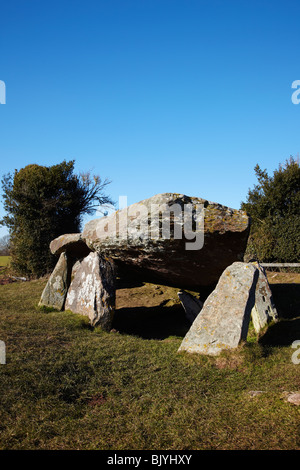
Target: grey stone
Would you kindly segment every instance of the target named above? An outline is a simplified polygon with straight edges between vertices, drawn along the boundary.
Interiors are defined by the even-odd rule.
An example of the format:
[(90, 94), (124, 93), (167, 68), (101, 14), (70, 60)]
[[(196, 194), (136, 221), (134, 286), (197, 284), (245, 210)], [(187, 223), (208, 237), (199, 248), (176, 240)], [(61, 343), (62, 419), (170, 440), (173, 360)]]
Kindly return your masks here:
[[(91, 250), (99, 252), (113, 259), (120, 272), (127, 273), (129, 269), (134, 270), (143, 280), (200, 292), (203, 286), (214, 287), (225, 268), (234, 262), (243, 260), (250, 228), (250, 220), (246, 212), (229, 208), (217, 203), (210, 202), (204, 199), (173, 193), (164, 193), (152, 197), (118, 211), (108, 216), (90, 221), (85, 225), (81, 238)], [(195, 211), (190, 212), (193, 228), (189, 235), (194, 234), (194, 240), (187, 237), (186, 226), (182, 217), (183, 211), (187, 215), (189, 207), (198, 208), (203, 207), (202, 212), (195, 215)], [(170, 227), (170, 236), (162, 236), (163, 229), (168, 227), (168, 222)], [(153, 218), (153, 210), (156, 206), (162, 210), (157, 214)]]
[(55, 267), (44, 289), (39, 302), (39, 306), (43, 306), (50, 307), (54, 308), (58, 310), (63, 310), (64, 305), (68, 289), (69, 274), (71, 267), (70, 261), (66, 253), (61, 253), (61, 254)]
[(88, 316), (92, 326), (100, 325), (104, 330), (110, 330), (115, 308), (115, 287), (114, 266), (110, 261), (97, 253), (93, 252), (75, 263), (72, 272), (72, 279), (68, 291), (65, 305), (65, 309), (79, 314)]
[(247, 336), (250, 318), (252, 317), (254, 328), (257, 333), (272, 320), (277, 322), (278, 316), (277, 311), (273, 301), (272, 294), (264, 269), (259, 263), (248, 263), (236, 262), (225, 269), (215, 289), (206, 300), (202, 308), (180, 346), (179, 351), (197, 352), (202, 354), (215, 355), (219, 354), (221, 350), (236, 348), (242, 340), (246, 340)]
[(287, 401), (295, 405), (299, 406), (300, 404), (300, 392), (296, 392), (289, 394), (287, 397)]
[(55, 239), (51, 241), (50, 246), (50, 250), (52, 254), (57, 255), (61, 254), (63, 252), (67, 252), (71, 254), (77, 258), (81, 258), (89, 254), (90, 250), (83, 239), (81, 233), (74, 233), (72, 234), (66, 234), (62, 235)]
[(249, 391), (248, 393), (251, 398), (253, 398), (259, 396), (264, 393), (266, 392), (259, 390), (255, 390), (257, 391)]
[(257, 333), (258, 333), (273, 320), (275, 323), (278, 319), (278, 315), (277, 310), (274, 303), (272, 293), (265, 272), (264, 268), (257, 262), (251, 263), (258, 269), (259, 273), (256, 285), (255, 294), (255, 303), (252, 310), (251, 315), (254, 328)]
[(251, 264), (239, 262), (235, 262), (223, 272), (215, 289), (206, 300), (200, 313), (196, 318), (182, 342), (179, 351), (183, 351), (211, 355), (217, 355), (224, 349), (229, 349), (236, 348), (247, 336), (251, 312), (255, 301), (255, 292), (256, 282), (259, 274), (257, 268)]
[(178, 292), (178, 296), (185, 311), (186, 316), (188, 320), (192, 323), (195, 319), (201, 310), (203, 306), (203, 302), (202, 301), (191, 294), (184, 291), (180, 291), (182, 292)]

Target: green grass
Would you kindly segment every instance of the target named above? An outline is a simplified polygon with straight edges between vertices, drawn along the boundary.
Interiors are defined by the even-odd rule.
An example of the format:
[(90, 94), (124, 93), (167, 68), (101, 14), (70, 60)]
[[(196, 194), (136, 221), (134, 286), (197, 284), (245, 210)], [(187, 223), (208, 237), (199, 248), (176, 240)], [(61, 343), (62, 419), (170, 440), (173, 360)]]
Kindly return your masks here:
[[(99, 328), (91, 329), (86, 318), (67, 312), (40, 312), (36, 307), (45, 283), (41, 280), (0, 286), (0, 340), (6, 341), (7, 363), (0, 366), (0, 449), (97, 450), (206, 450), (221, 449), (258, 450), (262, 449), (299, 450), (299, 408), (284, 399), (284, 392), (300, 390), (299, 376), (300, 366), (290, 361), (294, 350), (290, 347), (292, 339), (300, 339), (299, 319), (292, 315), (279, 323), (273, 336), (270, 328), (267, 339), (258, 342), (252, 329), (249, 336), (249, 341), (234, 351), (223, 353), (218, 358), (176, 353), (183, 337), (165, 335), (163, 339), (146, 339), (140, 336), (118, 332), (104, 333)], [(278, 345), (275, 338), (281, 338), (280, 327), (289, 340)], [(250, 391), (263, 391), (259, 395), (251, 397)], [(165, 306), (165, 311), (168, 316), (171, 309)]]
[(5, 267), (9, 265), (10, 263), (10, 258), (12, 257), (8, 256), (0, 256), (0, 267)]

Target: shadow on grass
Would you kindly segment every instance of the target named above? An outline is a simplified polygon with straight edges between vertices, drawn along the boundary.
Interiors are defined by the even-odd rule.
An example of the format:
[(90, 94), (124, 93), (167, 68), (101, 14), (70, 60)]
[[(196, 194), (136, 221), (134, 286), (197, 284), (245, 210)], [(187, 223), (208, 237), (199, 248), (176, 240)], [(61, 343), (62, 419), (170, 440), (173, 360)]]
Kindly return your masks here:
[(279, 321), (269, 327), (265, 334), (260, 338), (259, 343), (264, 346), (289, 346), (296, 340), (300, 340), (300, 284), (274, 284), (270, 285), (272, 292), (275, 305), (278, 313)]
[(288, 319), (296, 318), (300, 316), (300, 284), (272, 284), (270, 286), (273, 296), (274, 302), (278, 312), (279, 317), (282, 318)]
[[(122, 308), (116, 310), (112, 327), (122, 333), (138, 336), (145, 339), (153, 339), (162, 340), (170, 336), (184, 337), (188, 331), (191, 325), (186, 318), (184, 311), (181, 305), (168, 306)], [(270, 286), (272, 291), (273, 297), (279, 316), (279, 321), (269, 327), (266, 333), (260, 338), (259, 343), (263, 346), (290, 346), (294, 340), (300, 339), (300, 284), (274, 284)]]
[(296, 340), (300, 340), (300, 317), (296, 319), (281, 319), (276, 323), (270, 326), (264, 335), (260, 338), (259, 343), (263, 346), (290, 346)]
[(144, 282), (137, 278), (133, 277), (127, 277), (129, 278), (121, 277), (117, 277), (116, 279), (116, 283), (117, 289), (131, 288), (143, 286)]
[(129, 308), (123, 308), (116, 310), (112, 327), (121, 333), (123, 333), (138, 336), (145, 339), (153, 339), (162, 340), (170, 336), (175, 336), (184, 337), (190, 327), (190, 323), (187, 320), (183, 308), (179, 305), (172, 306), (139, 307)]

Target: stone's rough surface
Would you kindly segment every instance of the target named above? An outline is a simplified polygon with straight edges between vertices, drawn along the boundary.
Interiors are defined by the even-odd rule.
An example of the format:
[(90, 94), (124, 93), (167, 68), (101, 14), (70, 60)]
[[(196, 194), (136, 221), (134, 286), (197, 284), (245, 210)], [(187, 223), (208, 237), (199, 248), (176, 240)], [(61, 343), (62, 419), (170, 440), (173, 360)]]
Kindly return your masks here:
[(255, 303), (252, 310), (251, 315), (253, 323), (254, 328), (257, 333), (262, 329), (272, 320), (277, 321), (278, 317), (277, 311), (274, 303), (271, 290), (264, 269), (258, 262), (252, 264), (258, 269), (259, 275), (257, 281), (255, 293)]
[(65, 309), (79, 314), (88, 316), (92, 326), (100, 325), (104, 330), (110, 330), (115, 307), (115, 289), (114, 268), (110, 261), (96, 253), (90, 253), (89, 255), (75, 264), (72, 271), (72, 280), (67, 295)]
[(64, 306), (65, 301), (68, 289), (68, 282), (69, 274), (71, 267), (66, 253), (61, 253), (61, 254), (55, 267), (43, 291), (39, 304), (39, 306), (45, 306), (54, 308), (58, 310), (62, 310)]
[[(196, 291), (205, 286), (215, 286), (224, 269), (235, 261), (242, 260), (246, 247), (250, 227), (249, 218), (245, 212), (229, 208), (203, 199), (172, 193), (164, 193), (132, 205), (109, 216), (90, 221), (86, 224), (82, 233), (82, 238), (91, 250), (100, 252), (113, 259), (120, 270), (132, 268), (144, 279), (149, 281)], [(182, 214), (188, 214), (187, 208), (192, 206), (197, 208), (204, 207), (204, 231), (201, 222), (201, 214), (203, 219), (203, 211), (198, 218), (193, 214), (193, 232), (195, 236), (194, 240), (188, 239), (186, 231), (187, 224), (183, 225)], [(170, 237), (161, 238), (161, 233), (157, 227), (166, 228), (170, 220), (171, 212), (171, 224)], [(157, 207), (162, 208), (162, 214), (158, 217), (151, 217)], [(201, 249), (195, 249), (196, 245), (201, 247), (201, 236), (205, 242)], [(181, 239), (177, 238), (178, 230), (182, 235)]]
[(203, 306), (203, 302), (202, 302), (191, 294), (184, 291), (180, 291), (182, 292), (178, 292), (178, 297), (181, 302), (186, 314), (187, 319), (192, 323), (195, 319), (201, 310)]
[(50, 249), (51, 253), (57, 255), (62, 253), (66, 251), (69, 253), (71, 253), (77, 257), (83, 257), (87, 255), (91, 250), (87, 246), (82, 237), (81, 233), (75, 233), (73, 234), (66, 234), (59, 237), (53, 240), (50, 244)]
[(215, 289), (206, 300), (200, 313), (195, 320), (180, 346), (179, 351), (183, 351), (192, 352), (210, 355), (217, 355), (224, 349), (236, 348), (239, 344), (241, 340), (246, 340), (251, 313), (254, 303), (256, 282), (258, 275), (258, 270), (253, 265), (239, 262), (235, 262), (224, 271)]
[(211, 355), (217, 355), (221, 350), (236, 348), (242, 340), (246, 340), (251, 315), (255, 329), (258, 332), (272, 320), (277, 321), (277, 312), (273, 302), (270, 288), (263, 268), (257, 263), (249, 263), (235, 262), (224, 270), (214, 291), (210, 294), (180, 346), (179, 351), (194, 352)]

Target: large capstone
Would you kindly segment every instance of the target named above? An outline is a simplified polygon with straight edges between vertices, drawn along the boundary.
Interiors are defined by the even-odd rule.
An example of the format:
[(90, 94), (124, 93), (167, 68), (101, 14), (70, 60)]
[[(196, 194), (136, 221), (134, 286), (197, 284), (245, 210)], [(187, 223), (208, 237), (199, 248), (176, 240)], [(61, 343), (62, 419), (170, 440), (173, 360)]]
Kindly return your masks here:
[(85, 225), (81, 238), (91, 250), (99, 252), (112, 258), (121, 272), (131, 269), (137, 273), (141, 279), (191, 290), (198, 291), (204, 286), (215, 286), (224, 269), (235, 261), (243, 260), (249, 232), (250, 223), (248, 215), (244, 211), (234, 209), (199, 198), (172, 193), (164, 193), (145, 200), (118, 211), (109, 216), (90, 221)]

